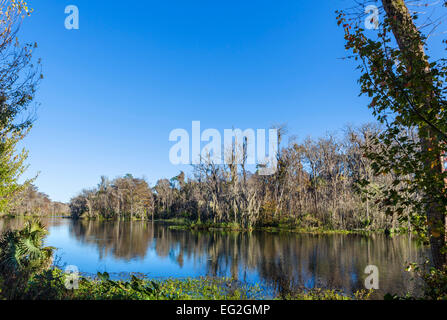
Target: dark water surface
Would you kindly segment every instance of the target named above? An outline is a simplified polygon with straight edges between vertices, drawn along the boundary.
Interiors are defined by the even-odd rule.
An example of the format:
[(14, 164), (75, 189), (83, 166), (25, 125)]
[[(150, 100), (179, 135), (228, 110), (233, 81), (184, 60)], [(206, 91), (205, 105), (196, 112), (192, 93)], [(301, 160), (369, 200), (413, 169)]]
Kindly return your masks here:
[[(362, 236), (358, 235), (314, 235), (287, 233), (254, 232), (250, 233), (232, 232), (208, 232), (170, 229), (167, 224), (138, 221), (80, 221), (58, 218), (46, 218), (42, 220), (50, 231), (45, 244), (56, 247), (56, 264), (61, 265), (76, 265), (81, 272), (89, 274), (106, 271), (116, 278), (122, 277), (131, 272), (143, 273), (152, 278), (214, 276), (232, 277), (253, 284), (258, 284), (269, 292), (294, 286), (321, 287), (340, 289), (348, 293), (364, 288), (365, 270), (366, 265), (376, 265), (379, 270), (379, 297), (386, 293), (396, 293), (417, 292), (420, 284), (413, 281), (411, 275), (404, 271), (406, 263), (422, 261), (428, 256), (428, 249), (419, 246), (407, 236), (401, 236), (390, 238), (383, 235)], [(0, 219), (0, 232), (6, 229), (20, 227), (25, 221), (20, 218)]]

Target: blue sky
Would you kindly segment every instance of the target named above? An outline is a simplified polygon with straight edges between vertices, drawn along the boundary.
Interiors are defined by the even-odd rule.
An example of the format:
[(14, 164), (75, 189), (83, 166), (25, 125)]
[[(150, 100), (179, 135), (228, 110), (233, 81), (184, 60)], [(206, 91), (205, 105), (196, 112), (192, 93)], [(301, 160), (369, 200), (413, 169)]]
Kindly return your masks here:
[[(44, 77), (36, 97), (39, 104), (36, 123), (23, 145), (30, 151), (28, 177), (40, 171), (36, 185), (54, 200), (67, 201), (83, 188), (95, 186), (102, 174), (111, 178), (128, 173), (146, 177), (152, 186), (159, 178), (175, 176), (182, 168), (169, 163), (169, 149), (174, 143), (168, 140), (170, 131), (176, 128), (191, 130), (191, 121), (200, 120), (202, 129), (211, 128), (268, 128), (275, 123), (287, 123), (289, 132), (301, 139), (309, 135), (315, 137), (338, 130), (348, 123), (359, 124), (373, 120), (364, 98), (358, 98), (357, 74), (353, 62), (339, 59), (346, 56), (342, 31), (336, 24), (334, 10), (346, 7), (347, 2), (340, 0), (324, 1), (315, 6), (315, 1), (268, 1), (258, 0), (196, 1), (135, 1), (73, 0), (67, 1), (29, 0), (35, 11), (24, 23), (20, 37), (24, 41), (36, 41), (39, 46), (35, 56), (42, 58)], [(65, 30), (65, 6), (71, 4), (78, 6), (80, 13), (80, 30)]]

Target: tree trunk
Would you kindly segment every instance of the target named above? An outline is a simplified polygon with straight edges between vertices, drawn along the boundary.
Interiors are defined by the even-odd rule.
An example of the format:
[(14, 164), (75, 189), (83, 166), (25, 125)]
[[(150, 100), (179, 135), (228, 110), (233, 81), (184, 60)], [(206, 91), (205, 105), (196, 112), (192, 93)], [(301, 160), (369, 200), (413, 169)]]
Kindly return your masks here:
[[(405, 64), (410, 73), (411, 68), (418, 65), (425, 66), (423, 71), (426, 75), (427, 81), (431, 81), (429, 63), (426, 58), (422, 40), (404, 0), (382, 0), (382, 2), (386, 15), (390, 21), (393, 33), (400, 50), (406, 59)], [(431, 199), (427, 199), (428, 206), (426, 212), (431, 250), (433, 262), (436, 268), (440, 268), (446, 264), (446, 256), (442, 251), (446, 241), (445, 236), (445, 229), (446, 225), (445, 221), (444, 210), (440, 205)], [(427, 153), (431, 150), (437, 150), (440, 142), (433, 130), (427, 125), (420, 125), (419, 130), (422, 150)], [(428, 161), (424, 164), (427, 171), (434, 170), (435, 174), (442, 172), (441, 155), (439, 153), (438, 160), (432, 161)], [(430, 110), (432, 92), (426, 92), (424, 96), (428, 97), (424, 107)]]

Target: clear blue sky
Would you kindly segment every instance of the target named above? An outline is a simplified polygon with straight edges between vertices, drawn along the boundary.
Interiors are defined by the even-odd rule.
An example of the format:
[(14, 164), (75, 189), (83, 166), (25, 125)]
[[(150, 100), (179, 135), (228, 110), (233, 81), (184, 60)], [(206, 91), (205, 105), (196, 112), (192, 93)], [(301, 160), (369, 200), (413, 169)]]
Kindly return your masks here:
[[(38, 42), (37, 57), (42, 57), (44, 78), (36, 98), (40, 105), (37, 111), (37, 120), (24, 144), (30, 151), (28, 176), (41, 172), (36, 182), (37, 186), (54, 200), (67, 201), (83, 188), (95, 186), (102, 174), (111, 178), (128, 173), (138, 176), (145, 176), (152, 186), (160, 178), (174, 176), (182, 169), (169, 163), (169, 150), (173, 143), (168, 141), (170, 131), (176, 128), (190, 129), (192, 120), (200, 120), (202, 128), (268, 128), (274, 123), (287, 123), (290, 133), (302, 139), (309, 135), (316, 137), (339, 129), (348, 123), (359, 124), (373, 120), (364, 98), (358, 98), (357, 74), (353, 63), (339, 58), (346, 56), (342, 31), (336, 24), (334, 10), (346, 7), (348, 1), (334, 0), (321, 2), (292, 0), (284, 1), (243, 0), (207, 1), (145, 1), (29, 0), (35, 11), (24, 23), (20, 39)], [(76, 4), (80, 11), (80, 30), (65, 30), (65, 5)]]

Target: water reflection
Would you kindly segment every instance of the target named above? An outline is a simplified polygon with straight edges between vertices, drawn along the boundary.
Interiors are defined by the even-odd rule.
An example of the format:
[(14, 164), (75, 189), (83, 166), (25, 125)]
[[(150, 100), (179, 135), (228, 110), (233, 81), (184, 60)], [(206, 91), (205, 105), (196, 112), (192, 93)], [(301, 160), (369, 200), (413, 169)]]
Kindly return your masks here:
[[(382, 235), (374, 235), (369, 237), (356, 235), (307, 235), (286, 233), (278, 234), (259, 232), (246, 233), (234, 232), (200, 232), (170, 229), (166, 224), (136, 221), (118, 221), (110, 222), (88, 221), (77, 221), (55, 218), (43, 220), (51, 232), (46, 242), (59, 248), (63, 260), (70, 264), (78, 265), (82, 271), (94, 273), (103, 270), (121, 272), (142, 272), (154, 276), (169, 276), (180, 277), (205, 275), (216, 276), (228, 276), (254, 283), (263, 283), (270, 288), (285, 291), (296, 286), (337, 288), (349, 292), (363, 288), (364, 274), (365, 267), (370, 264), (378, 266), (380, 273), (380, 296), (387, 292), (395, 293), (418, 292), (419, 283), (412, 281), (410, 275), (403, 271), (408, 262), (422, 261), (428, 253), (426, 249), (418, 247), (409, 237), (398, 237), (388, 238)], [(16, 228), (24, 224), (22, 219), (0, 220), (0, 230), (8, 228)]]

